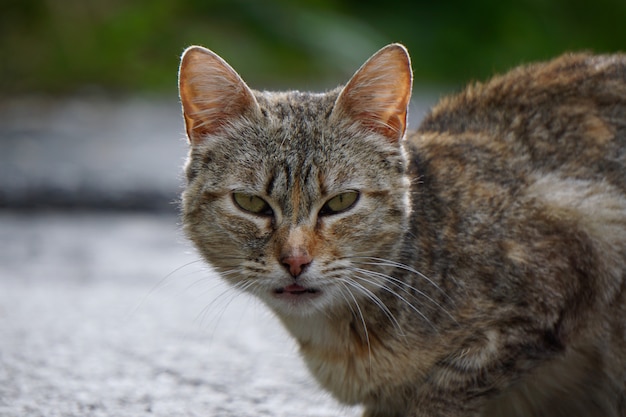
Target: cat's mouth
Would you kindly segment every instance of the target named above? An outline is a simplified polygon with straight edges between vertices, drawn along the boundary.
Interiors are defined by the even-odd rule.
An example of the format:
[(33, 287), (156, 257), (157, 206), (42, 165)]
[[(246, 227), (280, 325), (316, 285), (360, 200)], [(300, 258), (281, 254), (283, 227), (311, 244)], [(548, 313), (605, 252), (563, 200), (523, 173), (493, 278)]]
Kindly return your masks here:
[(303, 296), (309, 296), (318, 294), (321, 292), (317, 289), (304, 287), (300, 285), (296, 284), (292, 284), (285, 287), (278, 288), (274, 290), (274, 294), (278, 296), (292, 296), (296, 297)]

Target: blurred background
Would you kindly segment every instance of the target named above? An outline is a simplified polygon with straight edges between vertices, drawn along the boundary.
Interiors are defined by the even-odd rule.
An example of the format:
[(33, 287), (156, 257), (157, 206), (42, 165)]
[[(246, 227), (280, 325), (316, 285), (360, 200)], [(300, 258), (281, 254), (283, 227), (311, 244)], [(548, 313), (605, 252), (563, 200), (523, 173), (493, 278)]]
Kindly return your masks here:
[[(482, 79), (524, 62), (547, 59), (568, 50), (615, 51), (626, 49), (626, 2), (622, 0), (524, 0), (512, 3), (495, 0), (464, 1), (372, 0), (74, 0), (3, 0), (0, 6), (0, 151), (12, 161), (0, 169), (0, 206), (63, 205), (88, 205), (92, 207), (166, 208), (162, 194), (179, 180), (169, 167), (180, 168), (181, 161), (171, 156), (184, 153), (177, 105), (176, 76), (179, 56), (187, 45), (202, 44), (224, 57), (254, 89), (327, 89), (345, 81), (373, 52), (389, 42), (404, 42), (412, 55), (415, 78), (415, 99), (427, 105), (442, 94), (473, 80)], [(79, 159), (85, 152), (94, 156), (81, 168)], [(156, 146), (167, 133), (170, 137), (165, 149)], [(111, 162), (124, 163), (111, 173)], [(136, 165), (148, 161), (148, 172)], [(140, 154), (148, 149), (153, 154), (151, 159)], [(134, 182), (148, 182), (139, 190)]]
[(626, 51), (626, 1), (622, 0), (441, 0), (0, 0), (0, 416), (63, 416), (298, 416), (358, 415), (359, 410), (342, 408), (318, 390), (299, 361), (294, 345), (263, 307), (228, 291), (202, 264), (181, 235), (176, 204), (182, 186), (181, 172), (187, 149), (176, 89), (179, 56), (187, 45), (198, 44), (211, 48), (229, 62), (254, 89), (330, 89), (343, 82), (374, 52), (389, 42), (403, 42), (411, 53), (415, 79), (411, 123), (414, 128), (429, 107), (441, 95), (524, 62), (546, 59), (570, 50)]
[(63, 94), (95, 90), (123, 92), (158, 92), (174, 94), (177, 60), (185, 45), (202, 44), (224, 56), (251, 84), (266, 87), (302, 86), (334, 84), (361, 63), (363, 59), (386, 43), (397, 41), (404, 43), (412, 53), (416, 80), (422, 84), (457, 84), (475, 78), (482, 78), (525, 61), (548, 58), (564, 51), (586, 49), (602, 52), (623, 49), (626, 41), (626, 3), (622, 0), (523, 0), (511, 3), (494, 0), (451, 0), (436, 2), (420, 0), (389, 0), (384, 2), (367, 0), (132, 0), (4, 0), (0, 6), (0, 88), (4, 94), (32, 92)]

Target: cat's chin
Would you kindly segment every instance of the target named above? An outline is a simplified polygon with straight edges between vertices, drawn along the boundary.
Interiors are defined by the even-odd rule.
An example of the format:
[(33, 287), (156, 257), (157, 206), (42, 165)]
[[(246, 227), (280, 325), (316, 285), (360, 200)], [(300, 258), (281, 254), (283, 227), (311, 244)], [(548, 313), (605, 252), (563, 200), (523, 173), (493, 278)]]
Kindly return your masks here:
[(324, 293), (318, 288), (302, 286), (298, 284), (292, 284), (284, 287), (275, 288), (271, 293), (268, 302), (273, 309), (282, 314), (295, 315), (309, 315), (315, 311), (319, 311), (324, 302)]

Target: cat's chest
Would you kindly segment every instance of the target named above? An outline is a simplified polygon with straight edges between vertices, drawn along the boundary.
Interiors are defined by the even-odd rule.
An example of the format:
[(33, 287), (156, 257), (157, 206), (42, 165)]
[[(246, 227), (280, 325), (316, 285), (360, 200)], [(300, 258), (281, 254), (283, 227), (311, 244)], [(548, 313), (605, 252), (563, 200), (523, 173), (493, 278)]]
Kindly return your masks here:
[(339, 400), (348, 404), (367, 403), (375, 397), (380, 398), (383, 391), (389, 391), (382, 396), (391, 396), (394, 388), (415, 380), (423, 371), (432, 358), (416, 356), (417, 350), (411, 349), (409, 341), (390, 337), (375, 326), (368, 326), (367, 333), (362, 326), (363, 322), (356, 322), (348, 319), (336, 320), (316, 321), (293, 327), (287, 323), (287, 327), (297, 339), (300, 346), (300, 352), (308, 368), (319, 383)]

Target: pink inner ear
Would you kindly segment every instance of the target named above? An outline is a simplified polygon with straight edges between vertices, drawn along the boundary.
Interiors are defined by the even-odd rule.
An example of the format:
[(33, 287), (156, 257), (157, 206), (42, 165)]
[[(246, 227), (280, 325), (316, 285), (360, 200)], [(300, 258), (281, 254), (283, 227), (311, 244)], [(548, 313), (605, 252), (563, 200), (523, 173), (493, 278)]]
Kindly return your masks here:
[(382, 119), (379, 114), (365, 113), (358, 114), (358, 117), (361, 121), (362, 125), (367, 128), (377, 132), (381, 134), (392, 141), (398, 141), (402, 138), (406, 129), (406, 116), (407, 112), (406, 111), (401, 114), (397, 113), (389, 114), (386, 120)]
[(188, 137), (191, 143), (195, 145), (203, 142), (207, 136), (215, 133), (227, 123), (259, 108), (252, 92), (238, 74), (221, 58), (209, 50), (199, 47), (190, 47), (183, 55), (180, 68), (179, 83), (180, 94)]
[(344, 88), (337, 100), (336, 107), (337, 117), (350, 117), (364, 126), (381, 134), (391, 141), (396, 142), (402, 138), (406, 129), (406, 119), (412, 85), (412, 75), (409, 57), (405, 48), (400, 45), (392, 44), (382, 49), (368, 60), (355, 74)]

